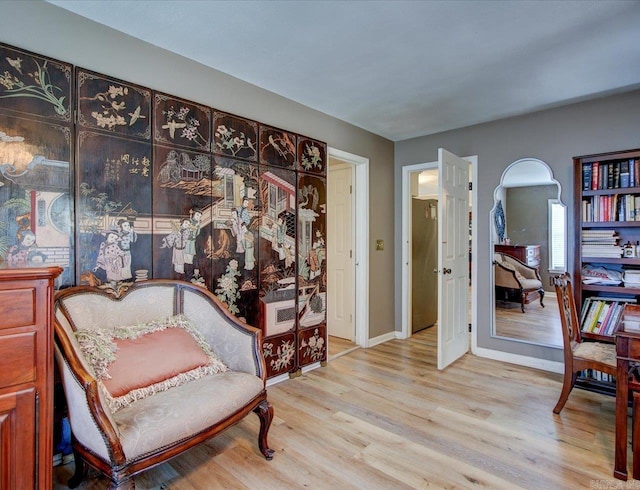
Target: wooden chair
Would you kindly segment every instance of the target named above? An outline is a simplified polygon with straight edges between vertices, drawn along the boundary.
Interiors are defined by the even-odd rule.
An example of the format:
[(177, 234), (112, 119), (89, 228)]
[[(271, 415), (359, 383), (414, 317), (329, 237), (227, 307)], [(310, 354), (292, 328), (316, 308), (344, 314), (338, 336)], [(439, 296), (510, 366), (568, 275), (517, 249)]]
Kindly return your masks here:
[(565, 372), (561, 394), (553, 412), (558, 414), (564, 406), (574, 385), (579, 372), (587, 369), (591, 369), (615, 376), (616, 372), (616, 354), (615, 345), (597, 342), (582, 342), (578, 317), (575, 304), (571, 279), (568, 273), (553, 277), (560, 312), (563, 335)]

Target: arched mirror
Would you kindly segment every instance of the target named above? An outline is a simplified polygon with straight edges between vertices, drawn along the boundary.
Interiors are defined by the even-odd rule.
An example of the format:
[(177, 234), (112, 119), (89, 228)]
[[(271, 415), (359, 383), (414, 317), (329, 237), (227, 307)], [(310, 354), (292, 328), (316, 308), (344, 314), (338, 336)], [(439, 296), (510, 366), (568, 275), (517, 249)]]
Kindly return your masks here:
[(553, 177), (552, 169), (544, 162), (533, 158), (525, 158), (512, 163), (504, 171), (500, 184), (494, 191), (494, 205), (490, 214), (492, 261), (493, 303), (494, 309), (492, 336), (547, 346), (562, 347), (562, 338), (559, 312), (551, 277), (565, 271), (567, 266), (566, 245), (566, 208), (561, 199), (561, 186)]

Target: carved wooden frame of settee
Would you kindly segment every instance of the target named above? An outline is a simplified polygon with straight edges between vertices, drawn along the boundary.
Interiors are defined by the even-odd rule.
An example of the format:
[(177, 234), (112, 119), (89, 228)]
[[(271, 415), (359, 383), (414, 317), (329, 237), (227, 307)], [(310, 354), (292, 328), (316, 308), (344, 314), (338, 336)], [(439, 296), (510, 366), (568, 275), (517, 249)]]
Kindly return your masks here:
[[(86, 475), (86, 463), (110, 479), (110, 488), (135, 488), (134, 475), (176, 456), (219, 433), (238, 422), (251, 412), (255, 412), (260, 420), (258, 443), (259, 449), (267, 460), (272, 460), (274, 451), (268, 447), (267, 436), (273, 416), (273, 409), (267, 400), (266, 381), (266, 368), (262, 350), (262, 334), (260, 330), (244, 323), (232, 315), (212, 293), (203, 287), (177, 280), (154, 279), (122, 286), (118, 289), (81, 286), (65, 289), (58, 292), (55, 299), (55, 353), (67, 400), (76, 468), (73, 476), (69, 481), (69, 488), (76, 488)], [(173, 305), (167, 307), (176, 315), (184, 312), (187, 296), (192, 304), (206, 304), (219, 316), (213, 320), (217, 324), (210, 329), (228, 329), (224, 335), (224, 341), (239, 339), (252, 345), (243, 345), (243, 357), (224, 359), (225, 352), (219, 352), (220, 358), (233, 370), (248, 372), (261, 380), (262, 388), (245, 404), (223, 419), (205, 429), (132, 458), (128, 458), (121, 443), (118, 426), (105, 403), (97, 381), (78, 348), (78, 343), (71, 332), (76, 328), (76, 320), (68, 312), (66, 302), (71, 300), (82, 302), (84, 298), (92, 298), (103, 303), (106, 297), (115, 309), (122, 302), (145, 290), (148, 297), (152, 291), (146, 288), (163, 288), (164, 294), (173, 297)], [(108, 457), (82, 443), (83, 438), (75, 432), (84, 430), (100, 435), (108, 453)], [(207, 321), (201, 318), (200, 323)]]

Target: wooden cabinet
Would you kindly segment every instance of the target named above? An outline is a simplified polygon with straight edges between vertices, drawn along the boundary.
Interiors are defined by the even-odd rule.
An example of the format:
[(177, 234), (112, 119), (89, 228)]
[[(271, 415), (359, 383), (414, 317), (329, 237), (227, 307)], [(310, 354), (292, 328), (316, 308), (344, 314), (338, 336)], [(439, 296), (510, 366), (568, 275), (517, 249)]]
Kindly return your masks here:
[(540, 264), (540, 245), (495, 245), (495, 252), (499, 252), (504, 253), (518, 259), (519, 260), (529, 266), (537, 268)]
[(55, 278), (63, 271), (58, 267), (21, 269), (0, 269), (0, 486), (3, 490), (48, 489), (52, 488), (52, 464), (53, 362), (53, 347), (52, 310)]
[[(627, 243), (636, 244), (640, 239), (640, 149), (576, 157), (574, 157), (574, 194), (575, 198), (574, 213), (575, 230), (574, 293), (577, 307), (581, 312), (588, 299), (606, 298), (640, 300), (640, 284), (621, 283), (608, 285), (599, 283), (584, 283), (583, 267), (593, 268), (600, 267), (622, 273), (626, 270), (640, 269), (640, 259), (638, 253), (623, 254), (623, 245)], [(583, 337), (612, 342), (613, 336), (583, 331)]]

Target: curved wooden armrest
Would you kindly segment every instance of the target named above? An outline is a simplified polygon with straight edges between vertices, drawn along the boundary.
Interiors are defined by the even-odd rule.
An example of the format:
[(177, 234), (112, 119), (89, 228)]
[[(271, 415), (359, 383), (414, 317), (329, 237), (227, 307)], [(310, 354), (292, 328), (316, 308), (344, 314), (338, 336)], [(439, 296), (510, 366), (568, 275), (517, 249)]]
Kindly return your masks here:
[(500, 268), (495, 272), (499, 272), (499, 274), (494, 274), (495, 285), (501, 287), (511, 288), (518, 289), (522, 289), (522, 285), (518, 279), (516, 275), (515, 270), (509, 268), (494, 260), (494, 266)]
[(99, 430), (105, 438), (111, 457), (116, 464), (124, 464), (126, 460), (123, 449), (120, 443), (118, 433), (109, 418), (100, 399), (98, 382), (93, 375), (85, 369), (76, 350), (68, 337), (65, 329), (54, 320), (55, 338), (56, 344), (61, 351), (68, 367), (72, 374), (78, 382), (85, 392), (88, 406), (91, 415)]

